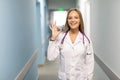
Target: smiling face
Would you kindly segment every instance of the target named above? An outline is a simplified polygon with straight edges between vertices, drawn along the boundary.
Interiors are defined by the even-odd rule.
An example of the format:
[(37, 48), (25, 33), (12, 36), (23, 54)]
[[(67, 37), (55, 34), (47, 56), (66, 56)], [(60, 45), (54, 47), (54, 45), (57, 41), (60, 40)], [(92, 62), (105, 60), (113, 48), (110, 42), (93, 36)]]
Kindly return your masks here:
[(76, 30), (74, 29), (78, 30), (78, 28), (80, 32), (84, 33), (84, 25), (82, 15), (80, 11), (78, 9), (74, 8), (72, 10), (71, 8), (68, 12), (65, 25), (65, 29), (66, 31), (72, 29), (73, 29)]
[(71, 28), (69, 29), (79, 29), (80, 23), (80, 18), (79, 14), (75, 11), (71, 11), (68, 16), (68, 19), (67, 19), (69, 27)]

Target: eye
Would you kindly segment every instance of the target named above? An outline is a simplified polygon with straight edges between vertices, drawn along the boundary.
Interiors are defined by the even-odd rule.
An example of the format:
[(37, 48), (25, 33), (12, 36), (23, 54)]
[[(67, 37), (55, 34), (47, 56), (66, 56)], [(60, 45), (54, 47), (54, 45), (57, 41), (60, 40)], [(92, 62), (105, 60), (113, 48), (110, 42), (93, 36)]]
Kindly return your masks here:
[(75, 16), (75, 19), (79, 19), (79, 17), (77, 16)]
[(72, 19), (72, 17), (68, 17), (68, 19)]

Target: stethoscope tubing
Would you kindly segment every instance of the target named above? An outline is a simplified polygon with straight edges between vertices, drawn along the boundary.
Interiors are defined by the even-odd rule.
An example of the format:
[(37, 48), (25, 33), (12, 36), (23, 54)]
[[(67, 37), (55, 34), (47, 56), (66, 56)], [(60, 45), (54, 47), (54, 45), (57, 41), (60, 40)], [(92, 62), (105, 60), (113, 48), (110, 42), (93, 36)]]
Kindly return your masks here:
[[(63, 45), (64, 41), (64, 40), (66, 36), (69, 31), (68, 29), (65, 33), (65, 34), (61, 41), (61, 45)], [(83, 45), (85, 43), (84, 40), (84, 36), (85, 36), (89, 43), (90, 43), (90, 42), (89, 38), (84, 34), (86, 33), (82, 33), (83, 37)]]

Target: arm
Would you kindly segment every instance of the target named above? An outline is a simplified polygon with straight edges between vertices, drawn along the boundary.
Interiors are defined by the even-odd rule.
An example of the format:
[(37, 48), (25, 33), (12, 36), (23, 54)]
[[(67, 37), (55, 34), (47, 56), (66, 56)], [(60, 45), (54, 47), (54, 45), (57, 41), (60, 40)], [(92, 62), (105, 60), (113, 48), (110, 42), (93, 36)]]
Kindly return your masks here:
[(49, 41), (48, 49), (47, 54), (47, 59), (50, 61), (52, 61), (56, 59), (59, 54), (59, 40), (54, 40), (56, 41)]
[(88, 79), (88, 80), (92, 80), (93, 76), (94, 68), (94, 55), (92, 43), (91, 41), (89, 44), (88, 42), (87, 49), (86, 62), (87, 67)]
[(47, 59), (51, 61), (56, 59), (59, 54), (59, 46), (60, 38), (60, 34), (62, 31), (62, 29), (60, 29), (58, 30), (56, 26), (56, 24), (57, 23), (53, 22), (50, 29), (51, 29), (52, 33), (52, 35), (49, 42), (47, 54)]

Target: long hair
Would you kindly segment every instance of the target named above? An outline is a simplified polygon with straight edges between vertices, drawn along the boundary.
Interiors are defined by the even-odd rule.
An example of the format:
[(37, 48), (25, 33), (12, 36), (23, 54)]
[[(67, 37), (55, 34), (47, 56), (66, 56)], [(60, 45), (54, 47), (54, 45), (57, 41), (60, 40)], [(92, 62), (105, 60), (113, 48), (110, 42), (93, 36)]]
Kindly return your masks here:
[(70, 9), (67, 14), (65, 26), (65, 31), (69, 30), (70, 28), (69, 24), (68, 23), (68, 17), (70, 12), (72, 11), (76, 11), (78, 14), (80, 19), (79, 30), (81, 33), (84, 33), (84, 25), (82, 15), (80, 11), (78, 9), (74, 8), (72, 9)]

